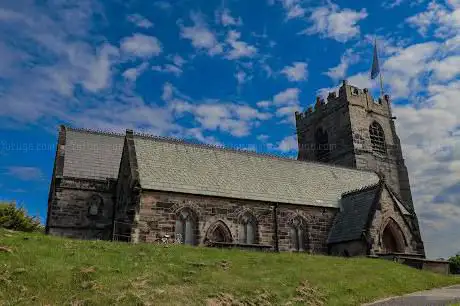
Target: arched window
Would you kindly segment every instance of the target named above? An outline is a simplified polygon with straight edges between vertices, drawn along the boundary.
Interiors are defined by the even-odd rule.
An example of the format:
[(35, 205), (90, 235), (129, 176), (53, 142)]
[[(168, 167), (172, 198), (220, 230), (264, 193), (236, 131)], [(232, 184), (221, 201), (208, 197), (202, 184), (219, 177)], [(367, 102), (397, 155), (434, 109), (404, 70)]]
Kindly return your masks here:
[(91, 217), (95, 217), (101, 214), (102, 212), (102, 207), (103, 203), (102, 198), (98, 195), (93, 195), (89, 201), (88, 214)]
[(326, 162), (328, 161), (329, 153), (329, 144), (327, 131), (324, 131), (321, 127), (316, 130), (315, 137), (316, 160)]
[(382, 154), (386, 154), (386, 148), (385, 137), (383, 129), (380, 124), (374, 121), (370, 126), (369, 128), (370, 138), (371, 138), (372, 150), (377, 153)]
[(241, 221), (241, 225), (240, 230), (241, 228), (240, 242), (244, 244), (255, 244), (256, 240), (257, 226), (255, 217), (251, 214), (247, 213), (242, 217)]
[(194, 245), (196, 244), (197, 228), (197, 219), (194, 213), (189, 209), (182, 209), (177, 216), (175, 228), (175, 239), (179, 242), (185, 244)]
[(307, 246), (307, 242), (306, 227), (305, 223), (303, 219), (299, 217), (295, 217), (290, 224), (291, 249), (294, 251), (302, 252), (306, 250)]
[(206, 243), (232, 243), (233, 241), (232, 235), (228, 227), (224, 222), (219, 220), (210, 225), (206, 233), (205, 242)]
[(382, 243), (383, 251), (387, 253), (403, 253), (405, 248), (405, 242), (404, 235), (401, 230), (398, 224), (394, 220), (390, 219), (390, 220), (385, 227), (382, 236)]

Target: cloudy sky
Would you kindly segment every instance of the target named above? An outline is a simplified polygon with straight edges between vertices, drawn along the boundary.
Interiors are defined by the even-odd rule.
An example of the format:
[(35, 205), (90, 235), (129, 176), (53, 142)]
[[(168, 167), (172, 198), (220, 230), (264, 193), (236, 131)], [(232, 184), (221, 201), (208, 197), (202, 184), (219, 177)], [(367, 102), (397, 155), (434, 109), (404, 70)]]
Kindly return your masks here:
[(460, 250), (460, 111), (457, 105), (460, 89), (460, 0), (433, 1), (395, 0), (380, 1), (244, 0), (213, 1), (207, 0), (143, 1), (52, 0), (47, 1), (5, 0), (0, 6), (0, 199), (16, 199), (33, 214), (44, 217), (53, 162), (58, 124), (117, 131), (133, 128), (147, 133), (195, 139), (204, 142), (291, 156), (297, 155), (293, 111), (304, 109), (314, 102), (316, 96), (335, 88), (344, 77), (355, 86), (378, 89), (369, 79), (373, 38), (378, 37), (380, 45), (386, 90), (394, 99), (394, 110), (409, 172), (416, 206), (428, 254), (432, 258), (451, 256)]

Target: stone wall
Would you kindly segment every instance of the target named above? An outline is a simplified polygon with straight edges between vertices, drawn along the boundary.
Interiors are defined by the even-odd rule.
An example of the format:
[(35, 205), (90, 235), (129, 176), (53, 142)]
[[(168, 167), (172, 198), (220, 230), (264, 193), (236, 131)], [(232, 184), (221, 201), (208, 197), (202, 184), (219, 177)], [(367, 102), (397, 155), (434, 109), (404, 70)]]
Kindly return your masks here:
[(114, 221), (114, 240), (130, 241), (134, 230), (132, 224), (135, 222), (136, 212), (138, 208), (139, 196), (139, 182), (133, 141), (132, 132), (128, 132), (124, 143), (116, 189), (116, 201)]
[(315, 135), (316, 131), (320, 128), (328, 134), (328, 143), (329, 155), (327, 160), (323, 162), (351, 167), (354, 167), (352, 134), (350, 128), (350, 121), (348, 113), (348, 104), (344, 96), (340, 96), (329, 99), (327, 104), (321, 105), (320, 103), (311, 113), (307, 112), (301, 114), (297, 114), (296, 119), (296, 125), (299, 151), (298, 156), (298, 160), (313, 161), (317, 161), (316, 150), (320, 148), (316, 143)]
[(392, 197), (386, 188), (383, 188), (380, 200), (380, 207), (376, 211), (369, 230), (369, 234), (373, 241), (373, 246), (370, 253), (383, 253), (382, 236), (384, 230), (389, 221), (395, 222), (401, 231), (404, 237), (404, 253), (414, 254), (417, 253), (417, 238), (410, 226), (395, 206), (394, 201)]
[(275, 237), (278, 236), (279, 251), (289, 251), (292, 246), (289, 234), (289, 222), (298, 215), (305, 220), (307, 237), (307, 250), (314, 253), (327, 253), (327, 237), (337, 209), (306, 206), (299, 206), (279, 204), (277, 209), (278, 235), (275, 235), (274, 211), (275, 205), (271, 203), (214, 197), (190, 195), (164, 192), (143, 191), (141, 197), (138, 221), (137, 225), (138, 231), (133, 240), (152, 242), (160, 241), (166, 234), (174, 240), (176, 218), (181, 209), (187, 208), (193, 211), (197, 218), (198, 224), (196, 236), (199, 244), (203, 244), (209, 229), (217, 222), (223, 222), (230, 232), (233, 243), (241, 241), (241, 217), (246, 214), (252, 215), (256, 221), (256, 244), (272, 246), (271, 250), (275, 248)]
[[(48, 228), (48, 233), (55, 235), (86, 239), (110, 239), (113, 213), (113, 194), (115, 185), (113, 181), (102, 181), (75, 179), (56, 179), (56, 187), (53, 199), (50, 208), (47, 222)], [(93, 203), (94, 207), (90, 208)]]

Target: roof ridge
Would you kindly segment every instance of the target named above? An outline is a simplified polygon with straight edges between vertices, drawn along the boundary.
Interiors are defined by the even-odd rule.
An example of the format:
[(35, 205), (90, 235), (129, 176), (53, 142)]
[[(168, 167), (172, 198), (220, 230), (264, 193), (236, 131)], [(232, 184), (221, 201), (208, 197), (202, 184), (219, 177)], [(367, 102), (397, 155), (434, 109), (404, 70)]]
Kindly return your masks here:
[(110, 136), (124, 137), (125, 135), (124, 133), (120, 133), (106, 130), (98, 129), (79, 128), (68, 126), (70, 125), (61, 125), (61, 128), (63, 128), (67, 131), (83, 132), (84, 133), (94, 134)]
[[(363, 169), (359, 169), (352, 167), (340, 165), (323, 163), (315, 161), (307, 160), (304, 161), (271, 153), (263, 152), (258, 152), (228, 147), (220, 145), (207, 144), (197, 141), (182, 138), (167, 136), (162, 136), (139, 132), (133, 131), (133, 135), (138, 137), (172, 143), (188, 145), (197, 147), (243, 154), (251, 156), (275, 159), (285, 161), (310, 164), (329, 169), (333, 168), (340, 169), (345, 169), (363, 173), (375, 173), (374, 171)], [(67, 130), (92, 134), (120, 137), (125, 137), (126, 133), (120, 133), (99, 129), (78, 128), (67, 125), (61, 125), (61, 127)]]
[(366, 191), (367, 191), (380, 186), (382, 185), (382, 181), (380, 179), (379, 182), (365, 186), (362, 187), (357, 189), (352, 190), (342, 193), (341, 198), (345, 197), (360, 193)]
[(246, 150), (217, 145), (201, 143), (202, 142), (188, 140), (181, 138), (153, 135), (144, 133), (134, 132), (134, 136), (166, 142), (173, 143), (188, 145), (197, 147), (231, 152), (249, 155), (252, 156), (268, 158), (301, 163), (313, 164), (321, 167), (330, 168), (346, 169), (355, 171), (360, 172), (375, 173), (374, 171), (365, 169), (359, 169), (340, 165), (330, 164), (313, 161), (304, 161), (293, 158), (286, 157), (270, 153), (262, 152), (257, 152)]

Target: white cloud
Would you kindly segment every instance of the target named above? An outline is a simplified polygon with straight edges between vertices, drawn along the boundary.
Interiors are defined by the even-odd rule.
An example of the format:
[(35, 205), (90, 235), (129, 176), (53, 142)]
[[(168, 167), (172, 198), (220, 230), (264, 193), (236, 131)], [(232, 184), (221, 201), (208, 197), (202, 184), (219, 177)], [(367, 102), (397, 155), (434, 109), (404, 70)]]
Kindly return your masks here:
[(350, 85), (353, 85), (359, 88), (366, 88), (370, 89), (376, 87), (377, 87), (377, 83), (370, 80), (370, 78), (369, 73), (359, 73), (352, 76), (347, 79)]
[(148, 66), (148, 64), (149, 63), (145, 62), (135, 67), (133, 67), (128, 69), (123, 72), (123, 77), (131, 81), (131, 82), (135, 82), (137, 79)]
[(181, 30), (180, 34), (182, 38), (190, 40), (193, 46), (197, 49), (203, 49), (207, 51), (211, 55), (222, 53), (223, 49), (221, 44), (218, 41), (215, 34), (210, 30), (202, 15), (199, 13), (193, 12), (189, 15), (194, 25), (187, 27), (179, 24)]
[(296, 104), (299, 102), (299, 98), (300, 90), (297, 88), (289, 88), (277, 94), (273, 97), (273, 101), (275, 105), (289, 105)]
[(454, 55), (456, 56), (451, 56), (439, 61), (432, 62), (431, 68), (433, 69), (434, 76), (437, 81), (447, 81), (451, 80), (459, 75), (460, 75), (460, 55)]
[(366, 9), (362, 9), (361, 11), (356, 11), (349, 9), (341, 9), (335, 4), (330, 3), (329, 5), (317, 8), (316, 8), (308, 19), (314, 24), (300, 33), (303, 34), (319, 34), (336, 40), (340, 42), (345, 42), (359, 35), (360, 33), (360, 29), (357, 23), (368, 16)]
[(130, 55), (132, 55), (145, 58), (159, 55), (162, 51), (162, 46), (159, 40), (155, 37), (137, 33), (129, 37), (126, 37), (121, 40), (121, 45), (120, 47), (122, 51)]
[(239, 40), (241, 35), (240, 32), (234, 31), (235, 30), (230, 30), (227, 37), (226, 41), (230, 46), (231, 48), (228, 52), (228, 53), (226, 57), (229, 59), (237, 59), (245, 57), (253, 57), (257, 52), (257, 48), (243, 41)]
[(435, 42), (428, 42), (424, 43), (416, 44), (403, 49), (383, 63), (385, 82), (390, 86), (393, 97), (407, 97), (412, 94), (419, 92), (421, 88), (421, 84), (419, 80), (422, 76), (429, 72), (429, 65), (425, 65), (430, 62), (438, 50), (439, 44)]
[(289, 152), (294, 151), (298, 149), (297, 137), (293, 135), (292, 136), (288, 136), (283, 139), (278, 145), (276, 149), (282, 152)]
[(236, 137), (241, 137), (249, 135), (251, 127), (259, 120), (266, 120), (270, 118), (270, 114), (262, 113), (255, 109), (249, 106), (230, 103), (217, 103), (214, 101), (209, 101), (208, 103), (204, 103), (196, 106), (193, 111), (195, 118), (201, 125), (204, 129), (211, 130), (219, 130), (227, 132)]
[(428, 5), (426, 10), (408, 18), (406, 20), (409, 24), (416, 28), (421, 35), (425, 36), (432, 27), (435, 36), (444, 38), (445, 37), (456, 34), (460, 28), (460, 7), (456, 1), (447, 1), (447, 5), (440, 4), (432, 0)]
[(238, 85), (241, 85), (247, 82), (252, 79), (252, 76), (248, 76), (243, 70), (240, 70), (235, 73), (235, 77), (237, 81)]
[(294, 82), (307, 80), (308, 76), (308, 74), (307, 67), (308, 67), (307, 63), (303, 62), (294, 62), (292, 66), (288, 66), (284, 67), (281, 73), (285, 74), (289, 81)]
[(283, 7), (286, 12), (286, 20), (288, 20), (296, 18), (300, 18), (304, 16), (306, 12), (306, 10), (299, 4), (303, 1), (297, 0), (279, 0), (279, 1)]
[(190, 136), (199, 141), (206, 144), (211, 144), (217, 146), (222, 146), (222, 145), (215, 137), (211, 136), (206, 136), (203, 134), (203, 130), (199, 128), (191, 128), (186, 130), (187, 136)]
[(256, 103), (257, 106), (261, 108), (268, 108), (272, 103), (271, 101), (263, 100), (264, 101), (260, 101)]
[(173, 58), (173, 63), (178, 67), (182, 67), (186, 62), (181, 56), (177, 55), (176, 54)]
[[(71, 7), (67, 7), (60, 2), (50, 3), (47, 12), (36, 5), (7, 5), (1, 10), (0, 53), (1, 62), (0, 71), (2, 78), (8, 80), (8, 87), (2, 87), (2, 107), (0, 111), (0, 116), (14, 121), (34, 123), (40, 120), (51, 120), (51, 118), (68, 118), (71, 107), (75, 105), (74, 92), (76, 87), (80, 85), (82, 90), (81, 94), (96, 94), (109, 88), (112, 84), (113, 67), (118, 59), (118, 49), (107, 43), (99, 43), (91, 44), (86, 41), (90, 32), (91, 18), (100, 14), (90, 1), (83, 0)], [(28, 83), (28, 90), (24, 90), (24, 83)]]
[(182, 56), (177, 55), (171, 56), (171, 55), (166, 57), (173, 63), (172, 64), (156, 65), (152, 66), (152, 70), (155, 71), (165, 73), (169, 73), (173, 74), (177, 77), (181, 76), (183, 72), (182, 66), (186, 63), (186, 60), (181, 57)]
[(118, 56), (118, 49), (115, 47), (107, 44), (102, 46), (98, 52), (97, 58), (92, 61), (89, 65), (88, 77), (82, 81), (83, 86), (88, 90), (94, 92), (107, 88), (110, 84), (112, 74), (111, 67), (113, 63), (113, 59)]
[(282, 119), (279, 123), (287, 124), (291, 125), (295, 123), (294, 113), (300, 110), (299, 102), (299, 98), (300, 90), (297, 88), (289, 88), (273, 96), (272, 102), (268, 104), (268, 101), (261, 101), (256, 104), (260, 107), (268, 107), (272, 105), (276, 107), (275, 114), (277, 117)]
[(243, 23), (241, 17), (235, 18), (232, 16), (230, 10), (226, 8), (224, 8), (224, 9), (216, 11), (216, 16), (218, 19), (218, 23), (219, 23), (226, 27), (231, 26), (241, 26)]
[[(399, 6), (405, 2), (407, 0), (387, 0), (389, 1), (385, 1), (382, 3), (382, 7), (386, 9), (392, 9)], [(424, 0), (410, 0), (408, 4), (412, 7), (413, 6), (419, 5), (426, 1)]]
[(340, 63), (336, 66), (331, 68), (326, 72), (324, 74), (328, 76), (333, 80), (335, 81), (346, 78), (345, 77), (348, 69), (350, 65), (357, 63), (359, 60), (359, 56), (353, 53), (352, 49), (348, 49), (345, 53), (346, 54), (342, 55)]
[(162, 97), (161, 95), (162, 100), (167, 101), (171, 100), (173, 97), (174, 92), (174, 88), (171, 83), (168, 83), (168, 82), (163, 85), (163, 90)]
[(174, 65), (170, 64), (166, 64), (162, 66), (157, 65), (153, 66), (152, 65), (152, 70), (155, 71), (160, 72), (171, 73), (175, 75), (176, 76), (180, 76), (183, 72), (184, 71), (180, 68)]
[(127, 16), (127, 20), (132, 23), (142, 28), (149, 28), (153, 27), (153, 23), (143, 16), (138, 14), (132, 14)]
[(17, 166), (11, 166), (6, 168), (6, 174), (14, 178), (25, 181), (35, 181), (40, 180), (44, 177), (42, 172), (40, 168), (35, 167)]
[(390, 1), (386, 1), (382, 3), (382, 7), (389, 9), (399, 6), (404, 0), (392, 0)]
[(258, 134), (256, 138), (260, 141), (263, 142), (267, 142), (267, 141), (269, 138), (269, 136), (264, 134), (260, 134), (259, 136)]
[(165, 83), (163, 89), (162, 99), (167, 102), (169, 107), (173, 110), (176, 115), (180, 116), (185, 113), (192, 114), (195, 120), (199, 125), (200, 131), (219, 131), (228, 133), (236, 137), (249, 136), (251, 128), (258, 125), (260, 121), (264, 121), (269, 119), (273, 116), (268, 113), (262, 112), (248, 105), (233, 102), (229, 102), (212, 99), (208, 99), (200, 102), (194, 101), (183, 95), (169, 83)]

